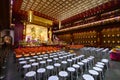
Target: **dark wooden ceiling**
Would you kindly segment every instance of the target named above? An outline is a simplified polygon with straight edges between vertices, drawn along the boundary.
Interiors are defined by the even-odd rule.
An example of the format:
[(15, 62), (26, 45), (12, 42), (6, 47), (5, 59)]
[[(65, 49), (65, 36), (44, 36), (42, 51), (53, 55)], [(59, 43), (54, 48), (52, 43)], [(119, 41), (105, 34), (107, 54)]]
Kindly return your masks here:
[(67, 22), (68, 23), (72, 20), (74, 20), (78, 18), (80, 19), (80, 18), (92, 15), (98, 13), (99, 13), (109, 8), (111, 8), (111, 6), (117, 5), (115, 4), (119, 1), (117, 0), (15, 0), (13, 6), (13, 11), (14, 13), (23, 15), (25, 15), (20, 17), (25, 18), (27, 17), (27, 11), (30, 10), (34, 11), (34, 14), (41, 17), (51, 20), (53, 20), (55, 22), (62, 21), (62, 24)]
[[(55, 21), (53, 22), (57, 24), (58, 24), (59, 19), (61, 19), (62, 23), (62, 24), (69, 23), (72, 21), (93, 15), (104, 12), (105, 11), (111, 9), (115, 7), (119, 8), (120, 6), (120, 0), (98, 0), (100, 1), (94, 0), (13, 0), (13, 18), (17, 16), (17, 18), (23, 19), (27, 19), (27, 10), (33, 10), (35, 15), (48, 19)], [(0, 30), (5, 29), (5, 28), (8, 29), (10, 28), (10, 0), (0, 0)], [(94, 5), (91, 3), (90, 5), (89, 2), (93, 1)], [(62, 15), (61, 17), (56, 17), (59, 16)], [(68, 13), (68, 18), (67, 15), (67, 11)], [(77, 10), (79, 7), (79, 11)], [(84, 5), (82, 4), (83, 2), (84, 4)], [(82, 11), (82, 10), (83, 9), (85, 10)], [(37, 7), (36, 5), (37, 3)], [(73, 10), (72, 8), (73, 6)], [(82, 8), (81, 10), (81, 8), (82, 6)], [(73, 13), (74, 11), (74, 15)], [(80, 3), (77, 3), (78, 2)], [(30, 4), (27, 4), (28, 3)], [(92, 8), (89, 8), (90, 7)]]

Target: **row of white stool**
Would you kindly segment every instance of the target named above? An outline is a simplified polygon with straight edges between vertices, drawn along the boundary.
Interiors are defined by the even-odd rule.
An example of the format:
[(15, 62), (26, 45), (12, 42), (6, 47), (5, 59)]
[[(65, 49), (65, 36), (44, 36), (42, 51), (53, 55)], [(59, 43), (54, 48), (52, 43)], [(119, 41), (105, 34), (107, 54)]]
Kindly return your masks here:
[[(41, 65), (41, 67), (45, 67), (45, 64), (50, 65), (50, 63), (55, 63), (55, 62), (62, 62), (62, 63), (65, 63), (65, 61), (62, 61), (62, 60), (66, 60), (67, 59), (68, 62), (71, 62), (71, 57), (74, 62), (75, 63), (77, 59), (79, 61), (82, 60), (82, 58), (84, 58), (84, 55), (78, 56), (76, 57), (71, 54), (68, 54), (66, 56), (61, 56), (61, 57), (55, 58), (53, 57), (53, 59), (48, 59), (43, 61), (35, 62), (35, 59), (31, 59), (29, 60), (30, 61), (32, 66), (37, 66), (38, 64), (39, 63)], [(28, 64), (28, 62), (24, 60), (23, 58), (20, 58), (20, 59), (23, 59), (23, 60), (20, 60), (19, 64), (20, 64), (20, 66), (23, 66), (23, 65)], [(70, 55), (69, 57), (67, 57), (68, 55)], [(73, 58), (73, 57), (75, 57)], [(64, 59), (64, 58), (66, 58)], [(70, 58), (69, 57), (70, 57)], [(68, 59), (69, 58), (69, 59)], [(47, 63), (46, 62), (47, 62)], [(30, 63), (29, 63), (30, 64)], [(70, 64), (71, 64), (71, 63)]]
[(109, 48), (102, 48), (88, 47), (83, 47), (85, 48), (81, 48), (80, 51), (81, 53), (87, 56), (88, 54), (88, 56), (92, 55), (96, 57), (105, 58), (106, 58), (109, 53)]
[[(61, 65), (63, 66), (61, 67), (63, 71), (64, 70), (65, 70), (67, 66), (72, 66), (70, 65), (75, 64), (74, 61), (71, 61), (70, 63), (70, 59), (67, 59), (67, 61), (62, 61), (59, 63), (54, 64), (54, 66), (58, 66), (57, 67)], [(25, 71), (25, 73), (30, 70), (31, 67), (33, 67), (32, 71), (33, 70), (37, 71), (35, 70), (39, 68), (39, 64), (37, 63), (32, 63), (32, 65), (28, 64), (25, 64), (23, 67), (23, 68)], [(46, 62), (46, 61), (41, 61), (40, 63), (42, 64), (40, 65), (42, 69), (43, 68), (47, 66), (46, 64), (45, 66)], [(52, 64), (47, 64), (50, 65)], [(80, 62), (79, 64), (81, 64)], [(44, 64), (43, 65), (43, 63), (44, 63)]]
[[(25, 64), (31, 63), (32, 64), (32, 63), (38, 62), (38, 61), (41, 61), (40, 63), (43, 64), (47, 61), (49, 65), (49, 62), (52, 62), (52, 60), (47, 57), (45, 57), (47, 54), (44, 54), (45, 55), (44, 58), (46, 58), (46, 61), (41, 61), (43, 58), (40, 57), (38, 58), (38, 56), (33, 56), (34, 58), (36, 58), (36, 59), (31, 59), (30, 57), (26, 57), (26, 58), (20, 58), (18, 59), (19, 60), (19, 64), (23, 66)], [(61, 55), (59, 58), (57, 58), (55, 56), (52, 56), (53, 60), (56, 62), (60, 58), (61, 60), (64, 59), (65, 56), (62, 57)], [(74, 56), (75, 54), (68, 54), (67, 52), (66, 54), (68, 56), (69, 55), (69, 57)], [(55, 55), (55, 53), (53, 53)], [(36, 59), (38, 59), (36, 60)], [(37, 61), (37, 60), (39, 60)], [(41, 56), (41, 55), (40, 55)], [(43, 56), (43, 55), (42, 55)], [(50, 57), (51, 57), (51, 56)], [(29, 61), (29, 62), (28, 62)], [(37, 63), (36, 64), (37, 64)]]
[[(63, 70), (63, 72), (67, 71), (66, 75), (68, 73), (69, 75), (66, 76), (65, 78), (65, 75), (63, 75), (63, 77), (61, 77), (62, 76), (62, 73), (60, 77), (60, 80), (66, 80), (66, 78), (68, 78), (69, 77), (69, 80), (74, 80), (74, 79), (77, 79), (79, 75), (80, 76), (80, 74), (83, 74), (83, 68), (85, 63), (82, 62), (78, 62), (75, 64), (73, 63), (73, 64), (71, 64), (71, 66), (67, 67), (67, 69), (64, 69), (64, 64), (63, 65), (59, 63), (55, 63), (54, 66), (50, 65), (45, 68), (47, 69), (46, 72), (48, 73), (46, 75), (47, 77), (52, 76), (52, 74), (53, 72), (49, 72), (47, 70), (51, 69), (51, 71), (54, 69), (57, 72), (54, 74), (53, 75), (60, 75), (60, 74), (57, 73), (60, 72), (60, 71)], [(88, 60), (89, 58), (93, 58), (94, 59), (94, 57), (93, 56), (88, 57)], [(63, 66), (63, 69), (60, 70), (60, 66), (62, 68), (61, 65)], [(67, 61), (63, 61), (65, 64)], [(48, 69), (48, 67), (50, 68)], [(73, 76), (73, 74), (75, 75)], [(40, 80), (41, 78), (39, 78)], [(37, 72), (38, 72), (38, 69)], [(55, 67), (53, 68), (53, 67)], [(84, 60), (85, 60), (85, 59)], [(89, 64), (89, 63), (88, 63)], [(44, 71), (45, 71), (45, 70)], [(51, 74), (51, 75), (50, 75)], [(43, 77), (43, 76), (42, 76)], [(43, 79), (42, 80), (43, 80)]]
[[(82, 73), (80, 73), (81, 72), (81, 68), (82, 68), (82, 70), (84, 69), (82, 67), (84, 66), (85, 63), (82, 63), (82, 62), (77, 62), (77, 64), (73, 64), (72, 67), (69, 67), (67, 68), (68, 75), (67, 76), (63, 76), (63, 78), (62, 79), (58, 77), (59, 75), (58, 76), (54, 76), (54, 75), (49, 77), (48, 80), (58, 80), (58, 78), (59, 78), (59, 80), (66, 80), (67, 77), (67, 80), (77, 80), (80, 75), (80, 74), (82, 74)], [(89, 56), (88, 58), (90, 58)], [(92, 57), (92, 56), (91, 56)], [(67, 73), (66, 73), (67, 74)], [(62, 74), (61, 74), (62, 75)], [(61, 76), (60, 77), (61, 77)], [(56, 78), (57, 77), (57, 78)]]
[[(56, 61), (56, 60), (62, 60), (63, 59), (66, 58), (65, 60), (67, 61), (61, 61), (61, 64), (58, 63), (58, 64), (56, 64), (56, 66), (63, 64), (63, 65), (66, 64), (66, 62), (67, 62), (67, 64), (72, 61), (73, 63), (70, 63), (70, 65), (69, 66), (71, 66), (73, 63), (76, 63), (77, 59), (79, 59), (81, 60), (84, 59), (84, 55), (81, 55), (81, 56), (77, 56), (74, 54), (67, 53), (65, 54), (65, 52), (63, 52), (64, 55), (60, 55), (60, 54), (63, 54), (61, 53), (59, 54), (60, 56), (59, 58), (56, 58), (56, 56), (53, 56), (53, 55), (56, 55), (56, 53), (54, 53), (52, 55), (47, 56), (47, 54), (46, 53), (44, 57), (52, 57), (52, 60), (55, 60)], [(24, 68), (24, 74), (26, 74), (27, 72), (33, 70), (33, 71), (37, 71), (37, 69), (40, 67), (37, 67), (38, 66), (38, 63), (37, 62), (34, 62), (35, 61), (34, 59), (30, 59), (30, 57), (20, 58), (18, 59), (20, 62), (19, 62), (21, 65), (22, 68)], [(46, 61), (41, 61), (39, 63), (46, 63), (48, 61), (49, 62), (50, 61), (51, 62), (51, 59), (48, 59)], [(27, 61), (24, 60), (29, 60), (30, 59), (31, 62), (31, 64), (27, 64)], [(63, 67), (61, 67), (62, 69), (65, 70), (65, 67), (63, 66)], [(33, 58), (38, 58), (37, 56), (33, 56)], [(34, 67), (34, 68), (30, 69), (30, 67)], [(41, 57), (39, 57), (41, 59)], [(49, 63), (48, 65), (50, 65)], [(44, 65), (43, 67), (45, 67)], [(64, 57), (67, 56), (67, 57)], [(66, 55), (64, 56), (64, 55)], [(32, 62), (32, 61), (34, 61)], [(48, 66), (46, 65), (46, 66)], [(57, 53), (58, 54), (58, 53)], [(40, 55), (41, 56), (41, 55)], [(52, 56), (53, 56), (53, 57)], [(57, 56), (58, 57), (58, 56)], [(54, 58), (55, 57), (55, 58)], [(68, 58), (68, 59), (67, 58)], [(78, 60), (79, 61), (79, 60)], [(54, 62), (53, 62), (54, 63)], [(26, 68), (27, 68), (27, 69)]]
[[(72, 75), (74, 71), (74, 73), (76, 73), (76, 79), (78, 76), (80, 74), (78, 72), (81, 72), (79, 70), (80, 69), (80, 66), (79, 65), (84, 65), (84, 63), (81, 62), (78, 62), (78, 64), (73, 64), (72, 67), (67, 67), (67, 71), (69, 71), (71, 78), (70, 78), (72, 80)], [(60, 63), (57, 63), (55, 64), (58, 67), (58, 66), (60, 67), (59, 65), (61, 65)], [(57, 73), (60, 72), (58, 69), (60, 68), (57, 69), (58, 70)], [(60, 75), (60, 74), (55, 74), (55, 75)], [(53, 67), (50, 68), (53, 69)], [(47, 72), (48, 74), (51, 74)], [(63, 80), (63, 78), (61, 80)], [(49, 75), (49, 76), (51, 76)], [(64, 75), (63, 75), (65, 77)], [(48, 67), (48, 66), (47, 67)], [(56, 70), (56, 69), (55, 69)], [(45, 70), (44, 71), (45, 71)], [(65, 71), (65, 70), (64, 70)], [(37, 72), (38, 72), (38, 71)], [(52, 73), (52, 72), (51, 72)], [(68, 77), (68, 76), (67, 77)]]
[[(107, 59), (101, 59), (101, 62), (97, 62), (95, 65), (95, 67), (91, 68), (93, 69), (88, 70), (89, 74), (83, 74), (82, 78), (84, 79), (82, 80), (103, 80), (103, 79), (105, 76), (105, 72), (109, 67), (109, 60)], [(90, 77), (91, 77), (91, 78), (90, 79)]]
[[(78, 56), (75, 56), (75, 57), (69, 59), (69, 58), (67, 59), (67, 58), (63, 62), (61, 61), (61, 63), (55, 63), (59, 65), (64, 65), (64, 62), (66, 64), (66, 62), (73, 62), (71, 64), (67, 64), (67, 65), (69, 65), (69, 67), (66, 67), (67, 69), (66, 69), (63, 67), (63, 69), (62, 69), (63, 71), (66, 71), (67, 70), (68, 71), (69, 69), (68, 68), (71, 68), (71, 74), (73, 74), (72, 71), (74, 72), (74, 68), (75, 70), (78, 70), (78, 68), (81, 68), (81, 67), (78, 67), (78, 65), (83, 64), (84, 66), (86, 65), (85, 70), (88, 70), (89, 69), (89, 67), (91, 68), (93, 66), (94, 60), (91, 57), (95, 58), (92, 56), (85, 59), (84, 58), (79, 61), (77, 61)], [(60, 72), (61, 70), (57, 69), (59, 71), (54, 74), (57, 74), (59, 79), (60, 78), (59, 74), (56, 73)], [(105, 63), (106, 62), (107, 65), (107, 60), (106, 59), (100, 61), (103, 61)], [(55, 57), (55, 60), (59, 59), (60, 60), (59, 58)], [(76, 73), (77, 74), (76, 77), (79, 76), (79, 73)], [(37, 72), (35, 70), (36, 74), (35, 75), (37, 75), (38, 72)], [(106, 66), (107, 69), (109, 66)], [(53, 75), (50, 75), (48, 77)], [(81, 70), (83, 70), (82, 68)], [(77, 71), (75, 71), (75, 72), (77, 72)], [(48, 56), (45, 56), (48, 57)], [(50, 64), (47, 64), (50, 65)], [(46, 70), (47, 71), (46, 69), (44, 71)], [(70, 74), (67, 72), (67, 73)], [(24, 78), (27, 79), (27, 78)], [(33, 78), (36, 79), (36, 78)], [(80, 62), (80, 61), (82, 61)], [(98, 66), (96, 65), (96, 66)], [(52, 57), (53, 58), (53, 57)], [(65, 57), (64, 57), (65, 58)], [(50, 58), (51, 59), (51, 58)], [(62, 58), (61, 58), (62, 59)], [(47, 59), (46, 59), (47, 60)], [(53, 62), (54, 63), (54, 62)], [(55, 65), (54, 65), (55, 66)], [(74, 65), (74, 66), (73, 66)], [(47, 67), (47, 66), (46, 66)], [(62, 68), (62, 67), (61, 67)], [(55, 68), (54, 68), (55, 69)], [(73, 68), (73, 69), (72, 68)], [(37, 69), (38, 70), (38, 69)], [(78, 71), (79, 72), (79, 71)], [(43, 76), (42, 76), (43, 77)], [(72, 80), (72, 79), (71, 80)]]

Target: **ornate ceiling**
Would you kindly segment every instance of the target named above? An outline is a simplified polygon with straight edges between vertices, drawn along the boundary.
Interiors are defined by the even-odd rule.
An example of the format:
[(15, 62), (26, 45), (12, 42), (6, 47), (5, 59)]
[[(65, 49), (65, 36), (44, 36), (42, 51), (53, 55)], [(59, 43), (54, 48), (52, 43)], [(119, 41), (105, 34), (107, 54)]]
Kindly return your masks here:
[(89, 10), (103, 4), (108, 2), (113, 0), (15, 0), (13, 8), (15, 11), (25, 13), (29, 10), (31, 10), (35, 12), (35, 14), (36, 14), (42, 17), (52, 20), (59, 20), (61, 21), (69, 18), (76, 15), (88, 10)]
[(80, 13), (92, 8), (107, 2), (111, 0), (23, 0), (22, 4), (20, 9), (26, 11), (30, 10), (37, 11), (41, 13), (49, 16), (59, 20), (63, 20), (72, 16)]

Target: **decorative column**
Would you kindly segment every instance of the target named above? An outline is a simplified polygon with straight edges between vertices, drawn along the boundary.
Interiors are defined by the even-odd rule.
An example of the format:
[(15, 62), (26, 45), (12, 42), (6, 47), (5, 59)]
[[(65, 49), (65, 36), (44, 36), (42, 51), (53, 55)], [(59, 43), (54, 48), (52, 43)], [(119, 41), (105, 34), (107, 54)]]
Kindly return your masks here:
[(31, 11), (28, 11), (28, 22), (30, 22), (31, 23), (33, 19), (33, 11), (29, 10)]
[(50, 44), (53, 43), (52, 40), (52, 28), (50, 26), (48, 34), (49, 35), (49, 39), (48, 40)]
[(59, 30), (61, 27), (61, 21), (59, 19)]
[(26, 22), (23, 22), (24, 27), (23, 28), (23, 40), (25, 40), (26, 36)]

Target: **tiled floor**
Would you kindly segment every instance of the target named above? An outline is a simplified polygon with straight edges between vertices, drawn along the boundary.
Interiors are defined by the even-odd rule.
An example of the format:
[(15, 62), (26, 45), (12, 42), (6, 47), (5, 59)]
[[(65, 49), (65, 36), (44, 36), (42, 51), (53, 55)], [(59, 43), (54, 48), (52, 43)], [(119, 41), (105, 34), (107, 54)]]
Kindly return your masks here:
[(110, 67), (108, 71), (107, 70), (105, 77), (106, 75), (105, 80), (120, 80), (120, 62), (114, 61), (110, 61)]
[[(106, 71), (105, 78), (104, 80), (120, 80), (120, 62), (115, 61), (111, 61), (110, 59), (110, 68)], [(10, 55), (10, 57), (8, 61), (9, 61), (8, 65), (8, 69), (7, 78), (3, 80), (22, 80), (21, 76), (20, 75), (17, 71), (16, 65), (12, 56), (14, 55)], [(78, 54), (76, 55), (78, 55), (81, 53), (77, 50), (74, 51)], [(98, 58), (96, 58), (96, 60), (101, 60)], [(80, 80), (79, 78), (78, 80)]]

